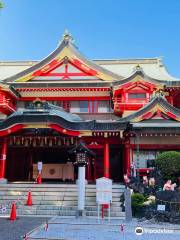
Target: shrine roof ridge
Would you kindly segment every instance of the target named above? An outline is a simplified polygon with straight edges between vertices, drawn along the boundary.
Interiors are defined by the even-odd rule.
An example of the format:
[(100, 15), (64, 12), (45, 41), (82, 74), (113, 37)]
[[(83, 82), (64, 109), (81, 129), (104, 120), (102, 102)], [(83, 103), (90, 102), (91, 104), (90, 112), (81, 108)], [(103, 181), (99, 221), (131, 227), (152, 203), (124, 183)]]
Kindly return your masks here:
[(148, 112), (154, 107), (157, 105), (159, 105), (167, 112), (169, 112), (173, 114), (179, 119), (180, 119), (180, 109), (177, 108), (173, 106), (166, 100), (164, 96), (154, 96), (149, 103), (148, 103), (143, 107), (139, 110), (137, 112), (133, 113), (130, 115), (119, 120), (120, 121), (125, 122), (123, 121), (133, 122), (134, 119), (136, 119), (144, 114)]

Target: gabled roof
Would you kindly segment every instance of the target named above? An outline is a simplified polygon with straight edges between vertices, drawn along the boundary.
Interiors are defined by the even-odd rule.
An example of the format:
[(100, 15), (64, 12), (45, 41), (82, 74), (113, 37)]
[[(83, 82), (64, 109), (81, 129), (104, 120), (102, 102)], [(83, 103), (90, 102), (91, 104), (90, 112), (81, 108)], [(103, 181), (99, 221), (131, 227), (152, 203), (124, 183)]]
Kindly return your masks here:
[(169, 74), (169, 73), (166, 68), (167, 67), (163, 64), (163, 60), (162, 57), (157, 57), (153, 58), (145, 58), (125, 59), (119, 59), (95, 60), (96, 63), (109, 70), (124, 77), (125, 78), (129, 77), (133, 72), (137, 65), (138, 65), (142, 68), (146, 75), (150, 77), (151, 78), (163, 81), (180, 81), (180, 79), (176, 78)]
[(164, 86), (180, 86), (180, 80), (174, 81), (161, 80), (153, 78), (147, 75), (144, 70), (139, 66), (141, 65), (137, 65), (134, 69), (133, 73), (129, 76), (120, 80), (113, 82), (113, 86), (116, 86), (125, 84), (132, 81), (136, 81), (137, 79), (137, 77), (139, 77), (145, 81), (151, 83), (155, 85), (159, 85), (163, 87)]
[[(166, 68), (162, 62), (162, 59), (158, 57), (159, 58), (150, 58), (128, 59), (108, 59), (96, 60), (92, 60), (93, 63), (102, 67), (103, 68), (108, 70), (118, 75), (123, 76), (123, 79), (129, 78), (133, 73), (134, 75), (134, 70), (138, 64), (143, 70), (146, 75), (151, 78), (162, 81), (165, 81), (167, 86), (180, 86), (180, 79), (171, 76), (166, 69)], [(31, 60), (27, 61), (23, 61), (17, 60), (19, 61), (0, 61), (0, 79), (4, 80), (4, 79), (8, 78), (8, 80), (12, 76), (17, 74), (39, 63), (40, 61)]]
[(151, 101), (138, 111), (128, 116), (121, 119), (120, 121), (125, 122), (139, 122), (144, 120), (145, 121), (149, 119), (153, 119), (154, 117), (159, 115), (160, 117), (160, 113), (162, 113), (162, 117), (180, 122), (180, 109), (176, 108), (166, 101), (165, 97), (157, 95)]
[(72, 37), (67, 33), (65, 33), (63, 39), (58, 47), (48, 56), (41, 61), (37, 63), (29, 68), (11, 77), (9, 77), (3, 80), (5, 82), (25, 82), (31, 80), (36, 77), (43, 73), (43, 74), (50, 70), (52, 68), (56, 67), (60, 63), (64, 61), (64, 60), (68, 61), (67, 60), (76, 65), (78, 63), (80, 66), (81, 70), (87, 73), (88, 74), (95, 76), (97, 79), (102, 80), (109, 80), (111, 81), (121, 79), (122, 77), (117, 74), (111, 72), (111, 71), (107, 70), (95, 63), (94, 63), (83, 56), (78, 50), (75, 46), (72, 41)]
[(166, 84), (167, 82), (162, 80), (158, 80), (154, 78), (148, 76), (144, 71), (138, 64), (134, 69), (133, 73), (128, 77), (124, 78), (119, 81), (114, 82), (113, 84), (114, 86), (119, 85), (125, 84), (131, 81), (137, 80), (136, 79), (136, 77), (142, 77), (140, 78), (144, 80), (144, 81), (149, 82), (153, 84), (155, 84), (162, 85), (162, 86)]

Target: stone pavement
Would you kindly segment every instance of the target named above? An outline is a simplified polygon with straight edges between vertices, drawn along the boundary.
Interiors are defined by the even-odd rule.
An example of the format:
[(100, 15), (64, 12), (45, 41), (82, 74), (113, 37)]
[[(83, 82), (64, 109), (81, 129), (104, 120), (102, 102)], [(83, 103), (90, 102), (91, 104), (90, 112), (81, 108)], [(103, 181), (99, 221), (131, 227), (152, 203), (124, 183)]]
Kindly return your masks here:
[(42, 217), (19, 217), (17, 220), (13, 221), (8, 220), (9, 215), (5, 217), (0, 217), (0, 240), (19, 240), (23, 239), (22, 236), (34, 228), (37, 227), (43, 223), (46, 222), (46, 218)]
[[(69, 218), (63, 219), (60, 217), (55, 217), (49, 221), (48, 228), (47, 232), (44, 229), (44, 224), (30, 234), (28, 239), (33, 240), (37, 239), (39, 240), (43, 239), (52, 240), (98, 240), (120, 240), (118, 239), (127, 240), (180, 240), (180, 225), (175, 225), (163, 223), (157, 224), (152, 224), (148, 222), (137, 222), (137, 220), (134, 220), (130, 223), (123, 222), (120, 220), (112, 220), (109, 224), (107, 220), (98, 222), (97, 219), (79, 218), (80, 219), (73, 218)], [(142, 235), (136, 235), (135, 230), (138, 225), (142, 227), (144, 232)], [(123, 232), (120, 226), (121, 224), (125, 225), (124, 226)]]

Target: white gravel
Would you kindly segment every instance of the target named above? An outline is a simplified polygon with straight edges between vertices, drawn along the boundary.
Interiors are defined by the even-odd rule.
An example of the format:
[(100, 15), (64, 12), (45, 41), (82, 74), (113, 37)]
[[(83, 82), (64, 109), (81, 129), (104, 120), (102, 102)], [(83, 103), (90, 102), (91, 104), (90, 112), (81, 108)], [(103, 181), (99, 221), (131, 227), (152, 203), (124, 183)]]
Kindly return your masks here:
[[(153, 224), (149, 223), (137, 222), (137, 220), (134, 220), (130, 223), (123, 222), (120, 220), (111, 220), (110, 224), (107, 221), (99, 222), (95, 219), (78, 219), (72, 218), (68, 219), (64, 219), (57, 217), (50, 220), (48, 225), (48, 229), (46, 232), (44, 229), (44, 225), (40, 226), (40, 228), (30, 234), (31, 239), (35, 240), (36, 239), (40, 240), (43, 239), (49, 239), (80, 240), (139, 240), (180, 240), (180, 225), (165, 224), (167, 223)], [(138, 225), (143, 228), (144, 232), (142, 235), (136, 235), (135, 229)], [(120, 224), (124, 224), (124, 231), (121, 231)]]

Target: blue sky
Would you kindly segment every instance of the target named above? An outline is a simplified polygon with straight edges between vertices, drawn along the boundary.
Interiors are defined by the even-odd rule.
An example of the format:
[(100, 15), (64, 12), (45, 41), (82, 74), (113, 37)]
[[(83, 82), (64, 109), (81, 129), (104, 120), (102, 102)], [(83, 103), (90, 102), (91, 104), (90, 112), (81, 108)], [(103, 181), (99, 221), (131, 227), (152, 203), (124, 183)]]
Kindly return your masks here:
[(55, 49), (65, 29), (69, 30), (75, 39), (75, 43), (79, 48), (82, 53), (91, 59), (107, 59), (153, 57), (163, 56), (166, 65), (168, 70), (173, 76), (180, 77), (180, 0), (82, 0), (4, 0), (5, 7), (0, 13), (0, 60), (39, 60), (46, 56)]

